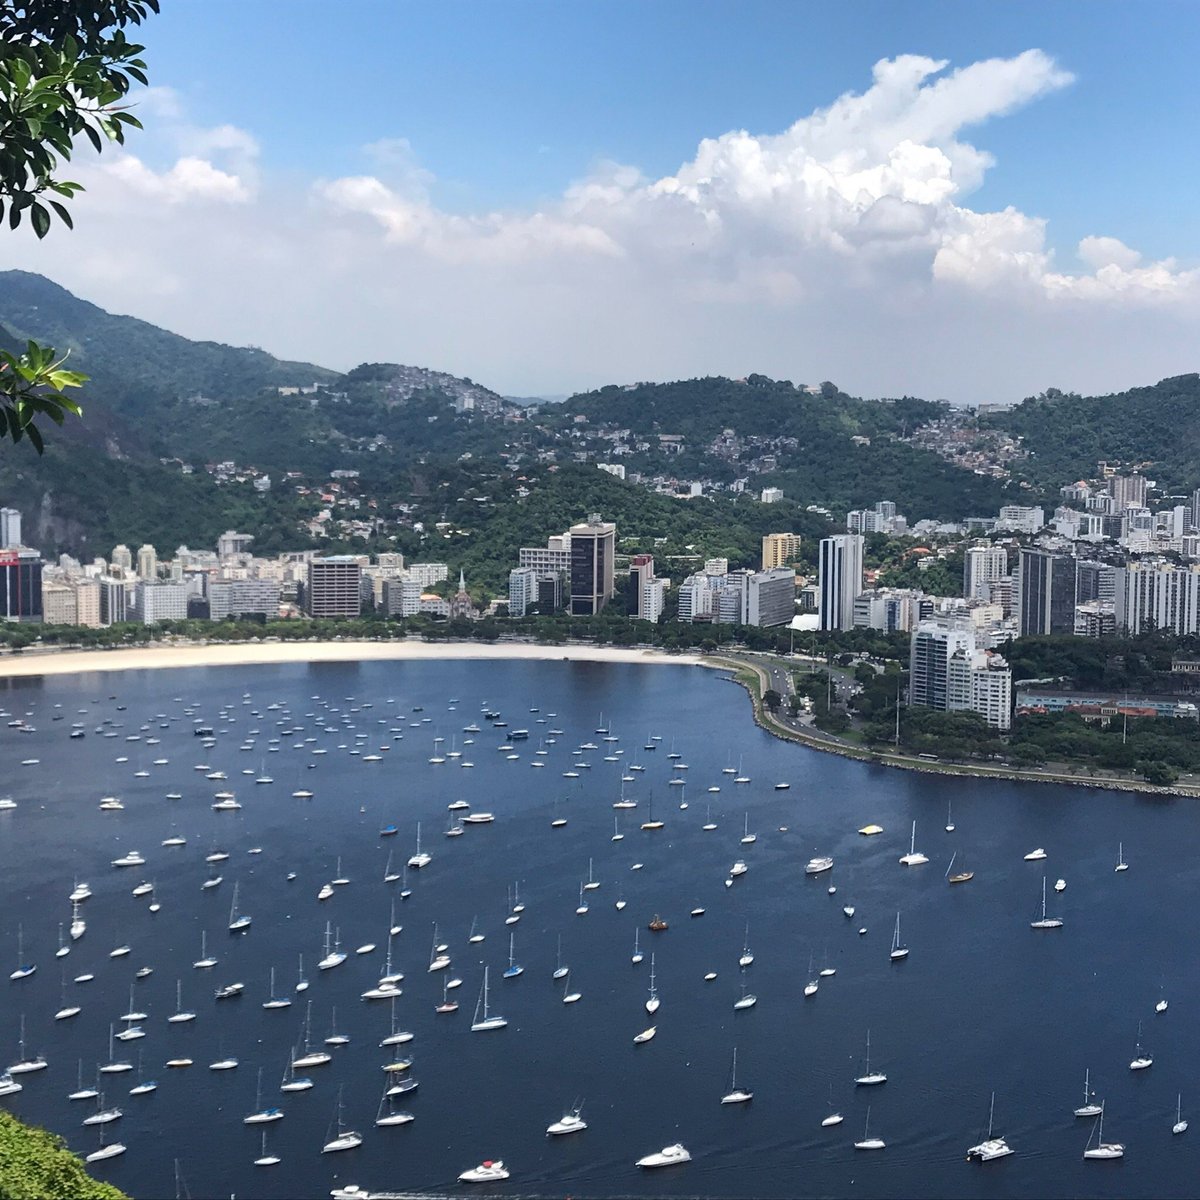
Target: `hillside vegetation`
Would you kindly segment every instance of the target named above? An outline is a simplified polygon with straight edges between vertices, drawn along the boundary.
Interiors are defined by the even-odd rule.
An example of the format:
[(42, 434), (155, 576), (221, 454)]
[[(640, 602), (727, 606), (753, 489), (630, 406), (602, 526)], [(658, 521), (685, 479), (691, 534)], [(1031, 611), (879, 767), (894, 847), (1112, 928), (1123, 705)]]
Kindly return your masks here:
[(113, 1185), (95, 1180), (88, 1175), (81, 1159), (67, 1149), (61, 1138), (41, 1128), (23, 1125), (7, 1112), (0, 1110), (0, 1200), (128, 1200), (123, 1193)]

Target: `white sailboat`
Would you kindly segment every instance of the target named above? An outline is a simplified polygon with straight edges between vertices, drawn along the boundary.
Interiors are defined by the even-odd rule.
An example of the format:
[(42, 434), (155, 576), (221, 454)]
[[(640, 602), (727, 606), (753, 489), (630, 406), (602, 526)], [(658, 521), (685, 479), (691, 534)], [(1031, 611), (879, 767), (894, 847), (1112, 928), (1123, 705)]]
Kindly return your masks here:
[(907, 946), (901, 943), (900, 934), (900, 913), (898, 910), (892, 945), (890, 953), (890, 960), (894, 962), (905, 959), (908, 955), (909, 951)]
[(748, 826), (748, 811), (745, 815), (744, 826), (744, 834), (740, 840), (740, 844), (747, 845), (755, 843), (758, 835), (750, 833)]
[(509, 966), (503, 971), (503, 977), (507, 979), (519, 977), (523, 973), (524, 968), (516, 963), (514, 955), (515, 939), (515, 933), (510, 932)]
[(870, 1051), (870, 1033), (868, 1029), (866, 1037), (866, 1053), (863, 1073), (854, 1079), (855, 1084), (859, 1086), (872, 1086), (887, 1083), (887, 1074), (877, 1070), (873, 1072), (871, 1068)]
[(1138, 1039), (1134, 1057), (1129, 1064), (1130, 1070), (1141, 1070), (1148, 1069), (1153, 1063), (1153, 1056), (1144, 1051), (1141, 1042), (1142, 1024), (1139, 1020), (1138, 1031)]
[(652, 951), (651, 960), (649, 989), (649, 996), (645, 1003), (645, 1009), (648, 1014), (652, 1015), (657, 1012), (660, 1005), (660, 1000), (658, 996), (655, 979), (655, 956)]
[(474, 1018), (470, 1028), (472, 1032), (487, 1031), (504, 1028), (507, 1024), (507, 1020), (503, 1016), (491, 1014), (489, 1010), (489, 968), (485, 966), (483, 981), (475, 1012)]
[(431, 973), (448, 968), (451, 964), (451, 960), (444, 946), (439, 943), (438, 928), (435, 923), (433, 934), (433, 941), (427, 973)]
[(1081, 1106), (1074, 1109), (1074, 1116), (1078, 1118), (1092, 1118), (1098, 1116), (1102, 1110), (1102, 1106), (1094, 1102), (1094, 1093), (1090, 1088), (1090, 1069), (1085, 1069), (1085, 1076), (1084, 1102)]
[[(340, 952), (340, 931), (334, 935), (330, 922), (327, 921), (324, 945), (325, 955), (318, 963), (319, 969), (323, 971), (335, 968), (341, 965), (347, 958), (346, 952)], [(334, 940), (331, 948), (331, 936)]]
[(283, 1110), (277, 1106), (269, 1106), (264, 1108), (262, 1104), (262, 1081), (263, 1069), (259, 1066), (257, 1077), (255, 1109), (243, 1119), (243, 1124), (250, 1125), (272, 1123), (282, 1119), (284, 1115)]
[(947, 809), (947, 818), (946, 820), (945, 831), (949, 833), (954, 832), (956, 827), (952, 819), (951, 810), (951, 802), (948, 798)]
[(553, 980), (558, 981), (566, 977), (569, 972), (569, 967), (564, 966), (562, 960), (562, 938), (559, 934), (557, 944), (556, 967), (552, 975)]
[(23, 945), (23, 926), (18, 927), (18, 950), (16, 967), (10, 974), (9, 978), (14, 981), (23, 979), (33, 975), (37, 969), (37, 965), (25, 961)]
[(1099, 1160), (1109, 1160), (1122, 1158), (1124, 1154), (1124, 1144), (1116, 1143), (1106, 1143), (1103, 1139), (1103, 1104), (1092, 1132), (1096, 1139), (1096, 1143), (1093, 1147), (1091, 1134), (1083, 1155), (1084, 1159)]
[(643, 960), (645, 955), (640, 951), (639, 940), (639, 931), (635, 926), (635, 944), (634, 951), (631, 957), (631, 963), (638, 966)]
[(292, 1068), (306, 1068), (328, 1064), (333, 1057), (325, 1050), (313, 1050), (311, 1044), (311, 1013), (312, 1003), (310, 999), (306, 1007), (304, 1042), (304, 1053), (292, 1060)]
[(753, 1099), (753, 1092), (743, 1087), (739, 1087), (736, 1080), (737, 1050), (736, 1045), (732, 1052), (732, 1058), (729, 1089), (721, 1098), (720, 1104), (724, 1105), (744, 1103)]
[(206, 942), (206, 931), (202, 931), (202, 942), (201, 955), (199, 959), (193, 962), (193, 967), (197, 969), (209, 969), (213, 967), (217, 964), (217, 958), (208, 954)]
[(1043, 876), (1041, 906), (1041, 917), (1029, 923), (1032, 929), (1053, 929), (1062, 927), (1063, 923), (1062, 918), (1047, 918), (1046, 913), (1046, 876)]
[(821, 1122), (822, 1127), (831, 1127), (841, 1124), (844, 1119), (841, 1113), (836, 1110), (833, 1099), (833, 1086), (830, 1082), (828, 1106), (829, 1105), (829, 1113)]
[(872, 1137), (869, 1132), (870, 1105), (868, 1106), (864, 1128), (864, 1134), (862, 1139), (854, 1143), (854, 1149), (863, 1151), (878, 1150), (885, 1148), (886, 1144), (883, 1140), (877, 1136)]
[(1117, 864), (1115, 866), (1114, 870), (1117, 872), (1122, 872), (1128, 870), (1129, 864), (1124, 860), (1123, 853), (1123, 843), (1119, 843), (1119, 851)]
[[(344, 1125), (342, 1117), (343, 1104), (342, 1099), (342, 1088), (339, 1086), (338, 1099), (335, 1114), (337, 1133), (324, 1144), (322, 1152), (327, 1153), (348, 1150), (361, 1145), (363, 1139), (361, 1134), (355, 1131), (347, 1129)], [(330, 1130), (334, 1125), (331, 1121)]]
[(916, 865), (920, 865), (928, 862), (928, 858), (923, 853), (915, 851), (915, 829), (916, 823), (914, 819), (912, 823), (912, 829), (910, 843), (910, 851), (898, 860), (901, 865), (911, 866)]
[(1189, 1122), (1181, 1117), (1181, 1094), (1177, 1094), (1177, 1104), (1176, 1121), (1172, 1128), (1172, 1135), (1178, 1135), (1184, 1133), (1188, 1127)]
[(288, 997), (281, 997), (277, 995), (275, 985), (275, 968), (273, 965), (270, 969), (270, 978), (268, 999), (262, 1003), (261, 1007), (265, 1010), (277, 1010), (290, 1007), (292, 1000)]
[(229, 933), (236, 933), (241, 932), (249, 928), (252, 922), (252, 918), (246, 915), (240, 914), (237, 907), (238, 901), (239, 883), (235, 882), (233, 892), (228, 927)]
[(983, 1141), (967, 1150), (967, 1158), (982, 1161), (991, 1161), (1014, 1153), (1003, 1137), (997, 1138), (993, 1136), (994, 1105), (995, 1093), (993, 1092), (991, 1098), (987, 1136)]
[(427, 852), (422, 851), (421, 846), (421, 825), (418, 821), (416, 835), (416, 848), (413, 854), (409, 857), (407, 865), (414, 869), (420, 869), (429, 865), (432, 860), (432, 856)]

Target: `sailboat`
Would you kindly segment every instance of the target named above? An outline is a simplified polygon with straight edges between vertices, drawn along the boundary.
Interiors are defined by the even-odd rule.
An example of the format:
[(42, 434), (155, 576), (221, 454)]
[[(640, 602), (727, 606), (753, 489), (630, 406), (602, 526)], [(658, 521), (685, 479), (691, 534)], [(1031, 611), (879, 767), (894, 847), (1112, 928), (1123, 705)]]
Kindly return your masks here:
[(748, 826), (748, 811), (745, 815), (744, 826), (744, 833), (739, 843), (745, 845), (753, 844), (757, 839), (757, 835), (750, 833)]
[[(346, 960), (347, 955), (340, 951), (340, 932), (336, 935), (332, 932), (331, 922), (327, 921), (324, 946), (325, 950), (325, 956), (318, 963), (319, 970), (325, 971), (341, 965)], [(331, 949), (331, 935), (334, 939), (333, 945)]]
[(100, 1125), (100, 1147), (96, 1150), (85, 1156), (85, 1163), (91, 1163), (119, 1156), (126, 1152), (126, 1146), (120, 1141), (105, 1144), (105, 1125)]
[(1030, 927), (1034, 929), (1052, 929), (1062, 927), (1063, 923), (1062, 918), (1047, 918), (1046, 913), (1046, 877), (1043, 875), (1041, 909), (1041, 918), (1030, 922)]
[(294, 991), (301, 993), (308, 989), (309, 983), (304, 973), (303, 960), (303, 955), (298, 955), (298, 976)]
[(401, 1110), (397, 1110), (394, 1106), (394, 1098), (389, 1087), (385, 1086), (375, 1121), (376, 1127), (387, 1127), (398, 1126), (410, 1123), (415, 1119), (411, 1113)]
[(252, 918), (238, 913), (237, 907), (239, 884), (235, 882), (233, 891), (228, 928), (231, 933), (241, 932), (249, 928), (252, 922)]
[(854, 1143), (854, 1149), (866, 1151), (870, 1150), (879, 1150), (885, 1148), (886, 1143), (877, 1136), (873, 1137), (869, 1135), (869, 1128), (870, 1106), (868, 1106), (864, 1128), (864, 1134), (862, 1139)]
[[(101, 1073), (121, 1073), (133, 1070), (133, 1064), (123, 1060), (114, 1060), (114, 1026), (110, 1022), (109, 1051), (109, 1061), (98, 1068)], [(10, 1071), (16, 1074), (17, 1066), (10, 1067)], [(22, 1019), (22, 1035), (23, 1033), (23, 1017)]]
[(468, 938), (468, 942), (472, 944), (476, 944), (485, 940), (485, 935), (477, 931), (477, 916), (473, 918)]
[(289, 1057), (280, 1086), (280, 1092), (298, 1092), (311, 1089), (314, 1081), (306, 1077), (296, 1076), (293, 1061), (299, 1050), (297, 1045)]
[(1141, 1044), (1141, 1038), (1142, 1026), (1139, 1020), (1138, 1031), (1138, 1039), (1134, 1057), (1129, 1064), (1130, 1070), (1141, 1070), (1149, 1068), (1153, 1063), (1153, 1057), (1144, 1051)]
[(490, 1014), (489, 1009), (489, 968), (485, 966), (483, 981), (471, 1028), (471, 1032), (488, 1031), (503, 1028), (507, 1025), (507, 1021), (503, 1016)]
[(557, 981), (566, 977), (569, 972), (569, 967), (564, 966), (562, 960), (562, 938), (559, 934), (557, 944), (556, 967), (552, 975), (553, 980)]
[(854, 1079), (855, 1084), (859, 1086), (871, 1086), (886, 1083), (888, 1075), (877, 1070), (872, 1073), (870, 1061), (870, 1033), (868, 1029), (866, 1037), (866, 1050), (863, 1074)]
[(418, 821), (416, 835), (416, 848), (413, 854), (409, 857), (407, 865), (414, 869), (420, 869), (429, 865), (432, 860), (431, 855), (427, 852), (422, 851), (421, 846), (421, 825)]
[(992, 1092), (987, 1137), (977, 1145), (970, 1147), (967, 1151), (967, 1158), (982, 1161), (989, 1161), (1009, 1155), (1014, 1152), (1003, 1137), (997, 1138), (993, 1136), (994, 1102), (996, 1093)]
[(1123, 1157), (1125, 1148), (1123, 1144), (1117, 1143), (1107, 1143), (1103, 1141), (1103, 1103), (1092, 1133), (1096, 1136), (1096, 1146), (1092, 1145), (1091, 1135), (1083, 1155), (1084, 1159), (1103, 1160), (1118, 1159)]
[(257, 1075), (256, 1098), (254, 1111), (243, 1118), (243, 1124), (250, 1125), (272, 1123), (282, 1119), (284, 1115), (283, 1110), (276, 1106), (269, 1106), (265, 1108), (262, 1105), (262, 1082), (263, 1068), (259, 1067)]
[(132, 1087), (129, 1092), (130, 1096), (135, 1096), (153, 1093), (157, 1088), (157, 1082), (153, 1080), (145, 1081), (143, 1073), (143, 1060), (142, 1053), (139, 1049), (137, 1073), (138, 1079), (137, 1084)]
[(449, 988), (449, 980), (444, 978), (443, 985), (443, 998), (440, 1004), (435, 1006), (435, 1011), (439, 1014), (449, 1014), (457, 1011), (459, 1006), (458, 1002), (449, 998), (448, 994)]
[(10, 974), (9, 978), (14, 981), (26, 978), (34, 974), (37, 969), (36, 964), (25, 962), (23, 947), (23, 926), (18, 927), (18, 950), (16, 967)]
[(712, 820), (711, 809), (711, 804), (708, 804), (706, 812), (706, 821), (702, 827), (703, 831), (713, 831), (717, 829), (717, 824)]
[(953, 822), (951, 812), (951, 802), (948, 798), (947, 811), (947, 816), (945, 828), (945, 831), (949, 833), (955, 831), (955, 825)]
[(831, 1127), (840, 1124), (844, 1119), (842, 1115), (836, 1110), (833, 1099), (833, 1086), (830, 1082), (829, 1095), (829, 1113), (821, 1122), (822, 1127)]
[[(343, 1104), (342, 1097), (342, 1087), (339, 1086), (338, 1098), (335, 1113), (337, 1133), (324, 1144), (322, 1152), (326, 1153), (353, 1149), (362, 1143), (362, 1135), (355, 1131), (346, 1129), (342, 1117)], [(332, 1131), (333, 1122), (330, 1127)]]
[(966, 882), (972, 879), (974, 875), (974, 871), (960, 870), (958, 873), (951, 874), (957, 854), (955, 850), (946, 871), (946, 879), (949, 884), (956, 884)]
[(808, 970), (808, 982), (803, 989), (803, 993), (806, 998), (813, 996), (817, 993), (819, 986), (819, 979), (814, 973), (813, 955), (810, 951), (809, 967)]
[(610, 840), (615, 843), (623, 840), (625, 835), (620, 831), (619, 824), (619, 815), (614, 813), (614, 832)]
[(584, 896), (584, 886), (581, 881), (579, 892), (579, 900), (575, 911), (577, 915), (583, 915), (588, 912), (589, 907)]
[(723, 1105), (744, 1103), (753, 1099), (753, 1092), (737, 1085), (736, 1078), (737, 1050), (736, 1045), (733, 1049), (729, 1089), (722, 1097), (720, 1103)]
[[(272, 1153), (268, 1154), (266, 1145), (267, 1137), (267, 1130), (263, 1129), (261, 1136), (260, 1156), (254, 1160), (254, 1166), (269, 1166), (278, 1165), (281, 1160), (279, 1156)], [(259, 780), (255, 782), (263, 782), (263, 780)]]
[(311, 1000), (307, 1003), (306, 1010), (304, 1041), (304, 1053), (292, 1061), (292, 1068), (305, 1068), (328, 1064), (333, 1057), (325, 1050), (313, 1050), (311, 1046), (311, 1012), (312, 1004)]
[(1090, 1088), (1090, 1069), (1086, 1069), (1085, 1074), (1084, 1104), (1074, 1110), (1074, 1117), (1097, 1117), (1102, 1110), (1102, 1106), (1094, 1102), (1093, 1098), (1095, 1094)]
[(664, 822), (661, 820), (656, 820), (653, 815), (653, 792), (651, 791), (648, 797), (648, 819), (641, 824), (641, 830), (656, 831), (664, 828)]
[(890, 953), (890, 960), (894, 962), (901, 960), (907, 957), (909, 952), (907, 946), (901, 943), (900, 936), (900, 913), (898, 910), (892, 946)]
[[(97, 1087), (84, 1087), (82, 1080), (83, 1063), (81, 1058), (78, 1062), (77, 1089), (68, 1095), (68, 1100), (75, 1101), (97, 1098), (99, 1092)], [(11, 1079), (7, 1072), (0, 1076), (0, 1080), (7, 1078)], [(7, 1094), (0, 1088), (0, 1095)], [(18, 1091), (21, 1085), (16, 1085)]]
[(292, 1000), (287, 997), (280, 997), (276, 994), (275, 983), (275, 969), (273, 965), (270, 969), (269, 995), (267, 1000), (262, 1003), (262, 1008), (266, 1010), (275, 1010), (290, 1007)]
[(1177, 1104), (1176, 1121), (1172, 1128), (1172, 1134), (1176, 1135), (1181, 1134), (1187, 1130), (1188, 1126), (1188, 1121), (1181, 1116), (1181, 1094), (1177, 1094)]
[(593, 859), (589, 856), (589, 861), (588, 876), (587, 880), (584, 884), (584, 890), (594, 890), (600, 887), (599, 881), (594, 880), (593, 873)]
[(644, 956), (639, 947), (639, 935), (640, 931), (635, 926), (635, 944), (634, 951), (631, 957), (631, 963), (636, 966), (643, 961)]
[(524, 968), (516, 963), (514, 956), (515, 933), (510, 932), (509, 966), (503, 971), (503, 977), (507, 979), (519, 977), (523, 973)]
[[(46, 1059), (40, 1054), (30, 1058), (26, 1058), (25, 1033), (25, 1016), (22, 1012), (20, 1019), (19, 1055), (18, 1061), (8, 1068), (8, 1074), (13, 1075), (36, 1072), (45, 1069), (48, 1065)], [(112, 1027), (110, 1024), (110, 1057), (111, 1059), (112, 1035)], [(129, 1066), (121, 1069), (131, 1069)]]
[(400, 875), (393, 870), (393, 852), (389, 849), (388, 859), (385, 865), (385, 870), (383, 880), (386, 883), (392, 883), (400, 880)]
[(446, 969), (451, 965), (451, 959), (445, 951), (445, 947), (440, 945), (438, 937), (438, 928), (435, 923), (433, 934), (433, 943), (431, 949), (430, 961), (427, 969), (428, 973)]
[(569, 1004), (577, 1003), (582, 997), (582, 993), (571, 988), (569, 970), (563, 981), (563, 990), (562, 1003)]
[(202, 931), (202, 942), (201, 957), (197, 960), (193, 962), (193, 967), (197, 969), (208, 969), (213, 967), (217, 964), (218, 958), (208, 955), (206, 943), (206, 931)]
[(660, 1005), (660, 1000), (658, 996), (655, 979), (655, 956), (652, 951), (651, 960), (649, 989), (649, 996), (645, 1003), (645, 1008), (648, 1014), (652, 1015), (657, 1012)]
[(188, 1010), (183, 1010), (181, 1002), (181, 980), (177, 979), (176, 998), (176, 1011), (167, 1018), (168, 1023), (184, 1023), (194, 1020), (196, 1016), (195, 1012)]
[(912, 830), (910, 844), (910, 851), (898, 860), (901, 865), (911, 866), (914, 865), (920, 865), (928, 862), (928, 858), (923, 853), (915, 851), (915, 827), (916, 823), (914, 819), (912, 823)]
[(754, 963), (754, 956), (749, 946), (748, 935), (749, 937), (749, 926), (747, 921), (745, 928), (743, 951), (739, 957), (738, 964), (739, 968), (745, 969)]
[(1129, 864), (1123, 859), (1123, 843), (1119, 843), (1119, 849), (1118, 860), (1114, 870), (1117, 872), (1122, 872), (1128, 870)]

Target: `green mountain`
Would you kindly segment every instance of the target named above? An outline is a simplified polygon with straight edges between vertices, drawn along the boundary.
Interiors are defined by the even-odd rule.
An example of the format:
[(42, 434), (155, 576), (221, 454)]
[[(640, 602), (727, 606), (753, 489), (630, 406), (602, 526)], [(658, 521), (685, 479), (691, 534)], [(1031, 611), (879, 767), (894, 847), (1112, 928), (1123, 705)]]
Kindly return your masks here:
[(1083, 397), (1053, 390), (1026, 400), (1010, 411), (987, 418), (987, 423), (1022, 438), (1028, 456), (1022, 468), (1029, 481), (1049, 494), (1075, 479), (1095, 477), (1098, 460), (1118, 461), (1128, 467), (1140, 464), (1165, 492), (1200, 488), (1200, 374), (1193, 373), (1165, 379), (1153, 385), (1098, 397)]
[[(930, 451), (902, 440), (916, 428), (947, 413), (949, 405), (907, 397), (891, 400), (863, 400), (849, 396), (827, 382), (815, 393), (758, 374), (741, 381), (716, 377), (662, 384), (644, 383), (625, 388), (613, 386), (574, 397), (546, 418), (569, 428), (582, 416), (589, 425), (625, 429), (654, 443), (662, 435), (682, 437), (683, 452), (672, 457), (672, 472), (693, 477), (714, 472), (728, 480), (747, 473), (747, 464), (769, 454), (775, 463), (753, 479), (753, 487), (780, 486), (789, 498), (843, 512), (892, 498), (910, 518), (956, 519), (971, 513), (994, 512), (1007, 497), (1003, 484), (954, 465)], [(632, 459), (637, 469), (664, 465), (662, 457), (652, 452), (645, 460)], [(735, 440), (722, 436), (731, 429)]]

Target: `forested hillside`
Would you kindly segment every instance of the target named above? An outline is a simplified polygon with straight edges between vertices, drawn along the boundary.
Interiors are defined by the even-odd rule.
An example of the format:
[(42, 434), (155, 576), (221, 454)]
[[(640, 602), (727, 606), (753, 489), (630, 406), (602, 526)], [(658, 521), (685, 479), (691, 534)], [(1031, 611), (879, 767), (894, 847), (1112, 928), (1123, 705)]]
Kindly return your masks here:
[(1038, 487), (1054, 489), (1075, 479), (1093, 477), (1098, 460), (1118, 460), (1127, 465), (1144, 464), (1146, 473), (1165, 489), (1186, 489), (1200, 486), (1200, 374), (1187, 374), (1162, 380), (1154, 385), (1099, 397), (1082, 397), (1053, 390), (1024, 401), (1012, 410), (987, 419), (989, 423), (1022, 437), (1029, 456), (1024, 467), (1028, 478)]

